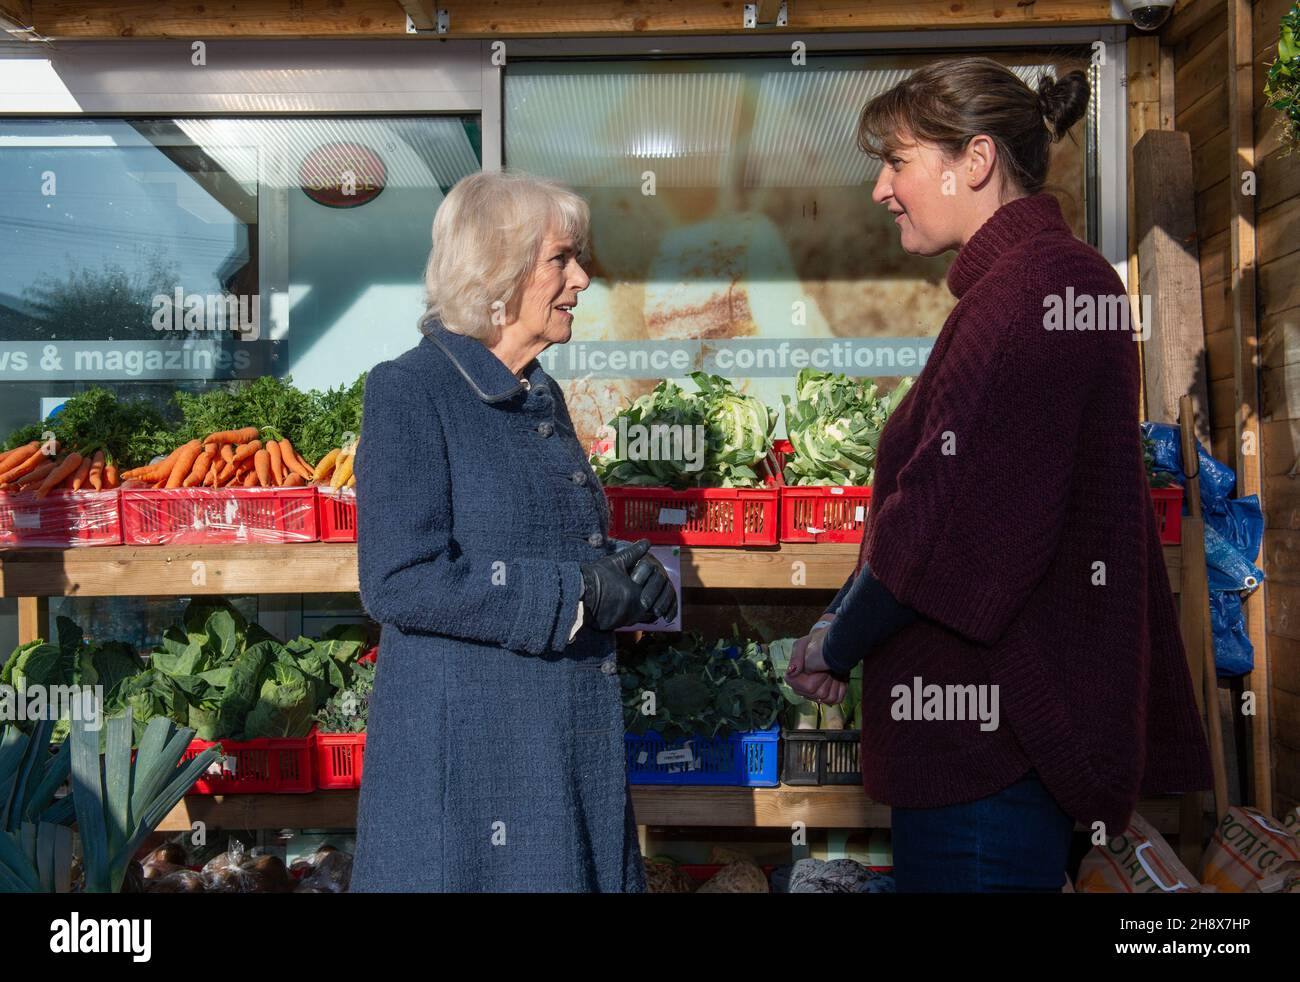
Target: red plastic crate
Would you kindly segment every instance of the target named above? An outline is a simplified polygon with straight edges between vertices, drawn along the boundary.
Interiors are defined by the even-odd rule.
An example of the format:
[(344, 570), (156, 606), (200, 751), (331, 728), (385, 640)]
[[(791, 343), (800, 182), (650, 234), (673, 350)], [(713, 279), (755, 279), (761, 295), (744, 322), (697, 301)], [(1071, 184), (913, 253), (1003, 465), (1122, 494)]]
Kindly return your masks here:
[(863, 537), (871, 500), (871, 487), (805, 486), (789, 486), (783, 484), (780, 489), (780, 542), (797, 542), (860, 543)]
[(366, 738), (366, 733), (324, 733), (316, 731), (314, 735), (316, 762), (316, 787), (324, 790), (343, 789), (356, 789), (361, 786)]
[(769, 452), (768, 460), (759, 464), (759, 474), (765, 473), (765, 488), (696, 488), (680, 490), (658, 487), (606, 486), (604, 490), (611, 512), (611, 537), (634, 540), (644, 538), (656, 545), (735, 547), (777, 545), (779, 532), (778, 518), (780, 475), (775, 459)]
[[(782, 477), (780, 493), (780, 542), (860, 543), (863, 537), (871, 498), (871, 487), (835, 486), (789, 486)], [(783, 472), (786, 458), (794, 452), (793, 445), (787, 440), (777, 440), (772, 447), (778, 472)]]
[(1150, 489), (1157, 522), (1160, 542), (1164, 544), (1181, 544), (1181, 518), (1183, 489), (1180, 485), (1166, 488)]
[(316, 789), (313, 768), (313, 737), (298, 738), (263, 738), (246, 741), (214, 741), (192, 740), (183, 757), (183, 761), (193, 759), (203, 751), (219, 744), (224, 756), (186, 793), (203, 795), (269, 793), (308, 793)]
[(88, 491), (74, 491), (63, 489), (52, 491), (43, 499), (37, 499), (34, 492), (0, 493), (0, 547), (27, 548), (61, 548), (122, 544), (123, 537), (118, 490)]
[(779, 489), (774, 485), (767, 488), (706, 488), (679, 490), (641, 487), (605, 487), (611, 511), (611, 537), (624, 539), (647, 539), (653, 544), (693, 546), (764, 546), (777, 544)]
[(355, 542), (357, 538), (357, 517), (355, 489), (351, 488), (334, 489), (327, 486), (316, 486), (319, 518), (320, 542)]
[(242, 543), (272, 544), (313, 542), (318, 540), (316, 490), (312, 487), (296, 488), (236, 488), (121, 489), (122, 536), (125, 544), (144, 545)]

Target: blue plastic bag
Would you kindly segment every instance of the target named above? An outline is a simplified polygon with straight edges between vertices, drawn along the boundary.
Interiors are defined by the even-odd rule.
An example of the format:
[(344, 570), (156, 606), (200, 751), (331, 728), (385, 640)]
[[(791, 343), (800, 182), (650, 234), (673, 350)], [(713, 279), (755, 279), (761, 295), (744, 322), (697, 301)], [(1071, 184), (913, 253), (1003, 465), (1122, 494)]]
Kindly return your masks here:
[[(1246, 633), (1241, 604), (1242, 596), (1258, 588), (1265, 575), (1255, 564), (1261, 549), (1264, 523), (1257, 495), (1236, 499), (1228, 497), (1235, 490), (1236, 476), (1234, 471), (1213, 458), (1198, 441), (1199, 474), (1212, 628), (1217, 676), (1222, 677), (1236, 676), (1253, 670), (1253, 648)], [(1173, 475), (1174, 479), (1185, 486), (1186, 478), (1182, 468), (1180, 432), (1178, 426), (1145, 422), (1141, 424), (1144, 437), (1152, 440), (1152, 455), (1155, 468)], [(1185, 496), (1184, 513), (1189, 511)]]
[(1240, 594), (1232, 591), (1210, 591), (1211, 626), (1214, 640), (1216, 675), (1220, 678), (1233, 677), (1251, 672), (1253, 668), (1253, 648), (1245, 630)]
[(1250, 561), (1237, 547), (1214, 528), (1207, 524), (1204, 535), (1208, 579), (1210, 591), (1253, 591), (1263, 579), (1263, 572)]

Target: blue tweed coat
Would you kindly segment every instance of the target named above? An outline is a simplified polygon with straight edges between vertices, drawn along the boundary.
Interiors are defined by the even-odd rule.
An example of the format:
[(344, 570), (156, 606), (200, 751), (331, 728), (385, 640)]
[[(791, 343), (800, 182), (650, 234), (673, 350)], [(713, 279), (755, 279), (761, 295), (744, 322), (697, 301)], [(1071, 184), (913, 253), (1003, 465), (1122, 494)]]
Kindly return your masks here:
[(644, 891), (644, 874), (626, 777), (619, 677), (615, 672), (613, 635), (584, 625), (570, 644), (583, 587), (579, 565), (613, 551), (606, 501), (575, 434), (561, 391), (535, 359), (526, 369), (527, 389), (480, 341), (451, 333), (436, 322), (416, 348), (371, 370), (365, 389), (363, 436), (356, 459), (360, 590), (364, 607), (383, 627), (371, 702), (352, 891)]

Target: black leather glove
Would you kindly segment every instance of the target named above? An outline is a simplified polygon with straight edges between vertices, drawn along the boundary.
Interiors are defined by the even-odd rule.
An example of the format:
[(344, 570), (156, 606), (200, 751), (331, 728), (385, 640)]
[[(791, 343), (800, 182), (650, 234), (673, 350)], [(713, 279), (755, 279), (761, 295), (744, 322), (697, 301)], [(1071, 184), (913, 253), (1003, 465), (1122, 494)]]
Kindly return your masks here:
[(591, 618), (597, 631), (609, 631), (644, 620), (647, 611), (641, 605), (642, 585), (632, 581), (630, 573), (647, 554), (650, 547), (649, 540), (641, 539), (632, 545), (593, 563), (580, 565), (585, 589), (582, 600), (587, 617)]
[(641, 606), (648, 614), (639, 620), (646, 622), (653, 622), (661, 619), (670, 620), (675, 616), (677, 608), (676, 592), (662, 563), (652, 554), (648, 553), (638, 561), (631, 574), (631, 581), (641, 587), (640, 600)]

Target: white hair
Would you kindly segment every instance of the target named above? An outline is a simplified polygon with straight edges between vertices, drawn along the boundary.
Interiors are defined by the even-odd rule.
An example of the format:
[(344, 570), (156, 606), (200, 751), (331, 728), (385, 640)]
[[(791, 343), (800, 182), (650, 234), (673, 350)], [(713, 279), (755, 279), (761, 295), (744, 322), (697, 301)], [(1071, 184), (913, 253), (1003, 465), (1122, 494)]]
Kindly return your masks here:
[(437, 210), (432, 227), (432, 246), (425, 272), (425, 313), (419, 326), (427, 334), (435, 317), (450, 331), (486, 341), (494, 338), (501, 324), (515, 316), (518, 298), (532, 273), (547, 234), (557, 234), (573, 239), (575, 253), (585, 253), (589, 234), (590, 211), (586, 200), (562, 185), (522, 173), (481, 171), (462, 178), (450, 191)]

